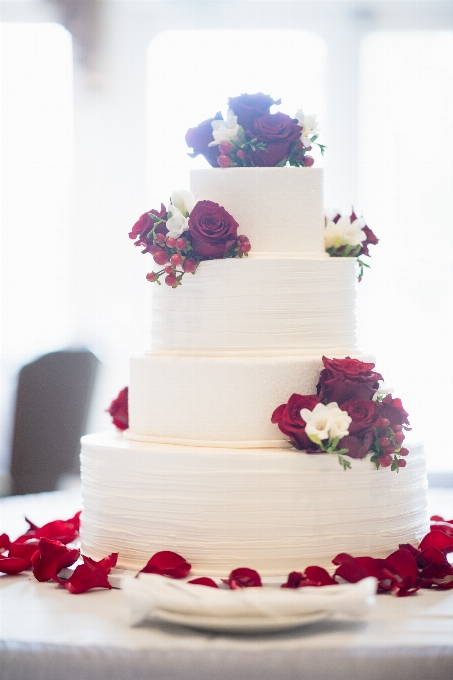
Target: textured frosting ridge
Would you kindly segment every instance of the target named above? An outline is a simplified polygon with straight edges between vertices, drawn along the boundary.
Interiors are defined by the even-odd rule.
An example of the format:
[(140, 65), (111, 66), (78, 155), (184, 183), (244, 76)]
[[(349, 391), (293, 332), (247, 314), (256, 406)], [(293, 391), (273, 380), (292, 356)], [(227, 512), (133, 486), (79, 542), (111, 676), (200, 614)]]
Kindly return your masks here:
[(280, 258), (276, 255), (272, 258), (227, 259), (203, 262), (194, 276), (185, 277), (183, 285), (176, 290), (162, 286), (154, 289), (152, 299), (152, 349), (156, 351), (197, 351), (201, 354), (208, 352), (235, 352), (239, 354), (264, 350), (270, 354), (289, 353), (298, 354), (329, 353), (345, 353), (356, 350), (356, 326), (355, 311), (357, 266), (355, 260), (348, 258), (306, 259), (302, 257)]
[(96, 559), (119, 549), (119, 567), (140, 569), (153, 553), (164, 548), (181, 553), (193, 566), (194, 571), (209, 574), (227, 574), (233, 568), (246, 565), (268, 575), (282, 575), (314, 563), (332, 567), (330, 560), (339, 552), (384, 556), (406, 541), (415, 545), (427, 531), (425, 459), (422, 445), (412, 445), (404, 474), (393, 474), (387, 469), (376, 470), (369, 460), (354, 460), (352, 469), (343, 473), (335, 456), (306, 454), (292, 450), (229, 450), (149, 444), (126, 441), (120, 436), (103, 434), (86, 436), (82, 442), (84, 517), (82, 528), (82, 550)]

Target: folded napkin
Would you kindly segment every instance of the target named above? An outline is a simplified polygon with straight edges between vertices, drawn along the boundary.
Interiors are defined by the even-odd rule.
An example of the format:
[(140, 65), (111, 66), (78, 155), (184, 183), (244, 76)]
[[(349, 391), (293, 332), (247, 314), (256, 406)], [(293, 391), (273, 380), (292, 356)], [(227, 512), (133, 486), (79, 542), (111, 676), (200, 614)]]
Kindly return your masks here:
[(140, 574), (139, 578), (124, 578), (121, 587), (129, 603), (130, 625), (136, 625), (148, 619), (159, 618), (160, 613), (171, 612), (191, 616), (215, 618), (262, 618), (295, 617), (316, 612), (340, 613), (355, 617), (364, 617), (375, 604), (376, 586), (377, 582), (375, 578), (369, 577), (357, 583), (322, 587), (305, 587), (295, 590), (270, 587), (250, 588), (235, 590), (218, 589), (171, 579), (155, 574)]

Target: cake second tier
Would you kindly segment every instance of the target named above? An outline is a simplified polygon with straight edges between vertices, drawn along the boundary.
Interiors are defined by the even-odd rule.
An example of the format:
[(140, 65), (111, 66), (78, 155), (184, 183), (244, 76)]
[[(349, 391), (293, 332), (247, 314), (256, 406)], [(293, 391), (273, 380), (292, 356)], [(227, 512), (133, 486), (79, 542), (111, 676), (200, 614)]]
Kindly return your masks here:
[(262, 254), (248, 258), (202, 261), (194, 276), (186, 275), (181, 286), (176, 289), (160, 286), (154, 287), (152, 298), (152, 330), (151, 349), (160, 353), (191, 353), (201, 355), (276, 355), (313, 354), (318, 353), (344, 355), (356, 349), (356, 325), (355, 310), (357, 267), (355, 258), (308, 258), (301, 254), (287, 255), (281, 254), (269, 255)]

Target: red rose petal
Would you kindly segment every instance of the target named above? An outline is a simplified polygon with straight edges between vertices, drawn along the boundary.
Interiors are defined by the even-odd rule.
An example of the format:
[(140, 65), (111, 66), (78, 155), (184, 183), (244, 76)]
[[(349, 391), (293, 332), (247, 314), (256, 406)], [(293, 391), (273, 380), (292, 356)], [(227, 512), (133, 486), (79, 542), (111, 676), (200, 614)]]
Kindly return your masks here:
[(188, 582), (188, 583), (193, 584), (206, 586), (216, 588), (218, 588), (218, 586), (213, 579), (212, 579), (208, 577), (200, 577), (189, 581)]
[(261, 579), (257, 571), (247, 568), (237, 568), (231, 572), (228, 579), (221, 579), (224, 583), (228, 584), (231, 589), (238, 589), (248, 587), (261, 587), (262, 585)]
[(34, 554), (38, 549), (39, 540), (34, 538), (30, 538), (28, 542), (22, 543), (11, 543), (9, 551), (9, 556), (19, 558), (27, 562), (27, 569), (31, 566), (32, 562), (32, 558)]
[(33, 573), (35, 578), (41, 582), (53, 579), (57, 582), (62, 582), (58, 578), (58, 573), (63, 569), (70, 566), (76, 562), (80, 555), (80, 551), (75, 549), (69, 550), (63, 543), (45, 538), (41, 538), (39, 542), (37, 550), (32, 557)]
[(431, 546), (438, 548), (440, 550), (448, 552), (453, 550), (453, 537), (448, 536), (447, 534), (442, 531), (438, 530), (431, 530), (422, 540), (419, 547), (421, 551)]
[(4, 573), (10, 575), (15, 575), (25, 570), (29, 566), (26, 561), (19, 558), (10, 556), (6, 557), (0, 555), (0, 573)]
[(39, 527), (26, 518), (25, 519), (30, 526), (29, 530), (23, 535), (16, 539), (15, 543), (22, 543), (27, 541), (31, 538), (45, 538), (58, 541), (65, 544), (72, 542), (78, 535), (80, 524), (80, 518), (81, 510), (68, 520), (55, 520)]
[(83, 556), (84, 563), (77, 566), (72, 575), (66, 582), (62, 583), (71, 594), (80, 594), (94, 588), (102, 588), (113, 589), (108, 580), (108, 575), (110, 572), (111, 567), (115, 566), (117, 561), (118, 553), (113, 553), (97, 562), (89, 557)]
[(304, 574), (300, 572), (291, 572), (288, 576), (286, 584), (282, 584), (281, 588), (297, 589), (302, 586), (304, 581), (306, 581), (306, 578)]
[(411, 587), (415, 584), (418, 574), (418, 570), (417, 563), (414, 556), (407, 550), (403, 549), (399, 549), (387, 557), (385, 561), (402, 579), (407, 579), (411, 586)]
[(145, 566), (139, 573), (153, 573), (168, 576), (177, 579), (185, 578), (191, 570), (191, 565), (183, 557), (176, 553), (171, 551), (161, 551), (154, 554)]
[(4, 533), (0, 535), (0, 554), (8, 550), (10, 545), (10, 541), (9, 536), (5, 533)]
[(332, 585), (337, 585), (337, 581), (334, 580), (326, 570), (318, 566), (310, 566), (306, 568), (305, 573), (306, 576), (311, 583), (311, 585), (321, 586)]

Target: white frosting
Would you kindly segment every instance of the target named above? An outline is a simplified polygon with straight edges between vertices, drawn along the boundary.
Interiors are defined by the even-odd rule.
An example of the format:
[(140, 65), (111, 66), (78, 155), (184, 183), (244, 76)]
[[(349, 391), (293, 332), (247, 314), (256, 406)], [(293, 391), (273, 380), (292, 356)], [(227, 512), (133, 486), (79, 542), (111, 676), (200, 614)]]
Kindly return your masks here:
[[(189, 444), (201, 446), (244, 448), (282, 446), (285, 437), (271, 421), (271, 415), (280, 404), (285, 403), (293, 393), (314, 394), (323, 367), (321, 355), (312, 356), (238, 357), (162, 356), (150, 354), (131, 358), (130, 365), (129, 408), (130, 438), (147, 441), (158, 441), (171, 444)], [(369, 355), (352, 354), (365, 361), (374, 361)]]
[(344, 354), (356, 350), (356, 333), (355, 310), (357, 265), (354, 258), (309, 259), (302, 257), (287, 258), (276, 255), (271, 258), (249, 258), (206, 261), (201, 263), (195, 275), (184, 275), (182, 286), (173, 289), (163, 285), (154, 287), (152, 298), (151, 348), (156, 351), (194, 352), (204, 356), (208, 353), (266, 354)]
[(253, 252), (285, 252), (315, 253), (322, 257), (326, 257), (324, 245), (323, 198), (323, 170), (319, 168), (265, 167), (257, 168), (204, 169), (191, 171), (190, 178), (191, 190), (197, 200), (209, 199), (220, 204), (232, 215), (239, 225), (238, 233), (247, 235), (250, 240)]
[(110, 433), (83, 437), (81, 460), (84, 504), (81, 535), (83, 552), (97, 559), (119, 550), (118, 566), (137, 570), (144, 566), (153, 553), (162, 550), (173, 550), (184, 556), (198, 573), (227, 575), (233, 568), (245, 566), (256, 569), (263, 575), (284, 575), (312, 564), (332, 566), (330, 560), (339, 552), (385, 556), (398, 547), (398, 543), (417, 543), (427, 531), (425, 460), (422, 445), (411, 445), (406, 467), (397, 474), (387, 469), (377, 470), (369, 460), (351, 460), (352, 469), (344, 472), (333, 455), (310, 455), (291, 449), (234, 450), (171, 446), (131, 442)]

